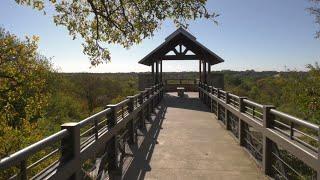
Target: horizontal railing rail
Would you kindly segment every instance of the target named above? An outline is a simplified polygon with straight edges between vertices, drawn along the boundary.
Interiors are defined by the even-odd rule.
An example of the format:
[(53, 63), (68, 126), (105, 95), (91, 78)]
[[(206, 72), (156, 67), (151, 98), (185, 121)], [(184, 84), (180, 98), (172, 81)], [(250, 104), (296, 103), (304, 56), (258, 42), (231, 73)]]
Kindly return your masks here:
[(209, 106), (211, 110), (223, 124), (228, 131), (229, 129), (239, 142), (239, 145), (243, 146), (262, 168), (267, 175), (276, 179), (320, 179), (320, 175), (319, 130), (319, 126), (309, 122), (279, 111), (273, 106), (260, 104), (250, 100), (245, 97), (241, 97), (200, 82), (199, 85), (199, 97), (205, 104)]
[[(121, 172), (120, 161), (117, 157), (126, 155), (121, 150), (122, 142), (135, 143), (137, 135), (137, 128), (142, 128), (146, 118), (151, 115), (152, 111), (162, 99), (163, 95), (164, 89), (162, 84), (157, 84), (133, 96), (129, 96), (124, 100), (116, 104), (109, 105), (103, 110), (79, 122), (67, 123), (61, 126), (62, 130), (17, 152), (0, 160), (0, 174), (5, 176), (0, 178), (9, 179), (64, 179), (73, 178), (78, 179), (84, 175), (90, 159), (100, 156), (101, 161), (98, 173), (95, 177), (101, 177), (103, 169), (107, 169), (109, 173), (113, 173), (114, 171)], [(32, 157), (41, 152), (41, 156), (36, 160)], [(37, 166), (42, 163), (42, 168), (33, 169)], [(53, 155), (56, 158), (52, 159)]]

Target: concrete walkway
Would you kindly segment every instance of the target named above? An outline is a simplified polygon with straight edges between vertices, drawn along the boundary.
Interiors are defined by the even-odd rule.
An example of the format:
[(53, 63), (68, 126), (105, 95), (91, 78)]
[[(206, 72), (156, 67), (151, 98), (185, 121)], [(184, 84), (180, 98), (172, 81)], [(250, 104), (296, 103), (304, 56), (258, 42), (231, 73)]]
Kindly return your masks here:
[(261, 179), (265, 178), (260, 170), (255, 163), (244, 150), (240, 147), (235, 139), (224, 128), (216, 119), (212, 113), (208, 112), (208, 108), (200, 102), (197, 97), (197, 93), (188, 93), (186, 97), (182, 98), (177, 97), (175, 92), (166, 95), (158, 111), (158, 116), (153, 119), (148, 128), (149, 130), (144, 133), (144, 138), (139, 138), (139, 146), (135, 147), (131, 147), (133, 156), (127, 163), (122, 179), (132, 179), (179, 180), (208, 179), (228, 180), (233, 179), (238, 180)]

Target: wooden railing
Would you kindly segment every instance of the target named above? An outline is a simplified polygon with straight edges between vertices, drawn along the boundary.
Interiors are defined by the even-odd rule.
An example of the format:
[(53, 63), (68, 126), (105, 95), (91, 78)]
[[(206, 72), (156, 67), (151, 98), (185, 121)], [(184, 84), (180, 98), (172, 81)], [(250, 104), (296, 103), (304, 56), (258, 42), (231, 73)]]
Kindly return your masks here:
[(192, 92), (197, 92), (198, 90), (198, 80), (194, 79), (165, 79), (164, 83), (164, 87), (167, 93), (168, 92), (175, 92), (177, 91), (177, 87), (184, 87), (185, 89), (185, 91)]
[[(126, 142), (133, 144), (137, 140), (137, 129), (145, 127), (145, 119), (149, 118), (152, 111), (163, 97), (164, 90), (162, 84), (147, 89), (134, 96), (130, 96), (125, 100), (117, 104), (109, 105), (102, 111), (79, 122), (67, 123), (61, 126), (62, 130), (1, 160), (0, 161), (0, 173), (5, 175), (4, 179), (65, 179), (69, 178), (80, 179), (80, 177), (86, 176), (85, 172), (94, 172), (88, 168), (90, 164), (94, 164), (93, 159), (101, 158), (95, 172), (95, 178), (101, 177), (103, 173), (108, 172), (109, 174), (121, 172), (121, 162), (125, 152), (124, 148)], [(276, 179), (320, 179), (319, 140), (319, 126), (276, 110), (274, 106), (260, 104), (216, 88), (200, 83), (198, 87), (199, 97), (211, 110), (228, 131), (232, 133), (242, 147), (255, 159), (257, 163), (267, 175)], [(37, 159), (34, 157), (42, 157)]]
[(266, 175), (276, 179), (320, 179), (319, 126), (279, 111), (274, 106), (268, 105), (263, 105), (249, 100), (245, 97), (240, 97), (217, 88), (199, 82), (199, 97), (205, 104), (209, 106), (212, 112), (216, 115), (218, 120), (224, 125), (226, 129), (230, 131), (238, 141), (240, 146), (243, 146), (256, 161)]
[[(163, 85), (160, 84), (146, 89), (137, 95), (127, 97), (127, 99), (117, 104), (109, 105), (102, 111), (79, 122), (66, 123), (61, 126), (62, 130), (46, 138), (11, 155), (0, 160), (0, 173), (6, 176), (0, 179), (66, 179), (70, 178), (75, 179), (81, 179), (86, 176), (86, 172), (93, 173), (88, 168), (88, 164), (94, 164), (93, 160), (100, 156), (100, 162), (94, 177), (99, 179), (103, 172), (118, 173), (122, 171), (120, 163), (125, 152), (123, 150), (125, 143), (132, 144), (136, 142), (137, 134), (137, 129), (145, 127), (145, 119), (150, 117), (151, 113), (163, 97)], [(41, 158), (37, 159), (33, 156), (41, 154)], [(41, 165), (42, 168), (36, 168)]]

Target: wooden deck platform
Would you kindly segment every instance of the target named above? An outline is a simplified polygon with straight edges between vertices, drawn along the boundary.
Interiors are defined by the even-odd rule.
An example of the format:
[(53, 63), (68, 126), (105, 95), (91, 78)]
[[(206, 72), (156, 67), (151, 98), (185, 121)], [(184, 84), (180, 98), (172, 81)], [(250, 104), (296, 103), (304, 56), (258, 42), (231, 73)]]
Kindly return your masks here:
[(254, 161), (239, 145), (229, 132), (218, 122), (213, 114), (209, 112), (208, 108), (199, 101), (198, 97), (198, 93), (186, 93), (184, 98), (177, 97), (177, 93), (168, 93), (165, 97), (147, 126), (146, 132), (139, 132), (139, 144), (130, 148), (129, 157), (125, 159), (123, 174), (120, 179), (142, 179), (167, 180), (210, 179), (227, 180), (234, 179), (238, 180), (261, 179), (266, 179)]

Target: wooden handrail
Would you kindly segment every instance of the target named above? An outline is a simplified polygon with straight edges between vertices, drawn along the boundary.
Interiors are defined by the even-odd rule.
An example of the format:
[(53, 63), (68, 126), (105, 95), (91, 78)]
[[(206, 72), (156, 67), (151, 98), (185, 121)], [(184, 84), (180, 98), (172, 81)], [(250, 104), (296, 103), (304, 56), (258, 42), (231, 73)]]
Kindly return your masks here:
[[(250, 129), (243, 130), (246, 126), (250, 126), (258, 133), (260, 133), (262, 138), (260, 142), (263, 150), (261, 154), (262, 155), (261, 162), (262, 169), (266, 175), (272, 176), (272, 168), (275, 168), (272, 163), (271, 156), (274, 156), (274, 149), (280, 147), (298, 159), (316, 172), (318, 179), (320, 179), (320, 152), (316, 150), (320, 145), (319, 141), (320, 137), (319, 134), (320, 130), (320, 126), (276, 110), (274, 106), (260, 104), (242, 97), (224, 91), (225, 97), (221, 97), (221, 90), (217, 93), (213, 93), (214, 87), (210, 87), (208, 92), (208, 85), (201, 82), (199, 84), (199, 98), (207, 105), (211, 107), (211, 111), (215, 113), (218, 118), (222, 115), (224, 116), (223, 122), (227, 130), (235, 131), (238, 130), (235, 135), (241, 146), (245, 146), (247, 140), (243, 139), (247, 137), (243, 134), (249, 133)], [(300, 138), (295, 136), (295, 132), (300, 135), (310, 139), (314, 143), (309, 143)], [(234, 103), (228, 103), (230, 97), (238, 100), (238, 106)], [(287, 134), (282, 128), (277, 127), (277, 123), (290, 130)], [(238, 124), (236, 128), (229, 128), (231, 120), (233, 124), (237, 122)], [(251, 107), (252, 114), (248, 115), (245, 109)], [(239, 119), (235, 122), (229, 118), (231, 115)], [(278, 120), (279, 118), (290, 123), (288, 125)], [(222, 113), (220, 109), (221, 106), (224, 110)], [(287, 167), (290, 168), (300, 168), (298, 167)], [(262, 118), (256, 117), (258, 116), (262, 116)], [(310, 135), (311, 131), (314, 135)], [(254, 142), (250, 144), (253, 146)], [(280, 161), (284, 161), (282, 158)]]
[[(136, 116), (137, 118), (141, 112), (143, 117), (146, 115), (150, 116), (152, 111), (150, 108), (155, 108), (162, 98), (164, 89), (162, 84), (158, 84), (139, 93), (113, 105), (109, 105), (103, 110), (79, 122), (73, 123), (67, 123), (61, 126), (64, 129), (56, 133), (19, 151), (11, 155), (0, 160), (0, 170), (4, 170), (20, 164), (20, 170), (19, 174), (14, 174), (9, 177), (18, 177), (25, 180), (28, 176), (28, 165), (27, 166), (28, 158), (45, 148), (50, 146), (54, 143), (61, 141), (61, 157), (59, 161), (52, 164), (42, 170), (36, 177), (42, 177), (58, 179), (67, 179), (72, 176), (77, 178), (79, 176), (81, 169), (81, 163), (94, 156), (95, 152), (99, 152), (105, 148), (105, 144), (113, 143), (113, 147), (109, 148), (109, 155), (117, 153), (118, 146), (115, 143), (115, 137), (119, 135), (123, 129), (130, 134), (130, 142), (134, 142), (135, 130)], [(116, 121), (116, 109), (124, 110), (125, 105), (127, 113), (120, 121)], [(108, 161), (109, 170), (117, 168), (118, 160), (113, 158)], [(47, 159), (53, 154), (57, 153), (57, 149), (35, 162), (38, 164)], [(86, 135), (86, 140), (81, 142), (80, 138), (84, 138)], [(134, 103), (139, 103), (139, 106), (135, 106)], [(33, 163), (29, 168), (34, 167)], [(147, 111), (142, 110), (147, 107)], [(126, 125), (130, 123), (130, 127)], [(79, 132), (83, 130), (83, 133)]]

